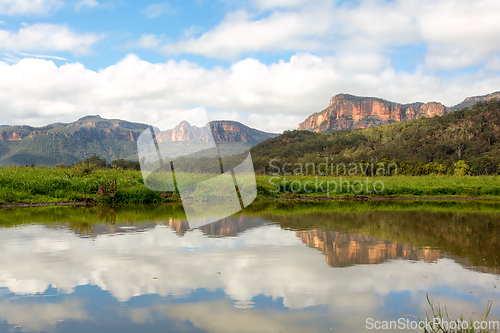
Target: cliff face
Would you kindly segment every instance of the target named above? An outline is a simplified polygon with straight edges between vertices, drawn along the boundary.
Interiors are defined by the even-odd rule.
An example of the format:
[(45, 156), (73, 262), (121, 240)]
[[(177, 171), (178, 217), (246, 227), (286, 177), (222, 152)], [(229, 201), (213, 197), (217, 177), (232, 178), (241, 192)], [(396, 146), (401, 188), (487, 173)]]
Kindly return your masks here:
[(339, 94), (332, 98), (328, 107), (321, 112), (309, 116), (303, 123), (299, 124), (299, 130), (307, 130), (317, 132), (329, 132), (339, 130), (345, 130), (365, 128), (382, 125), (398, 121), (406, 121), (423, 117), (432, 117), (438, 115), (444, 115), (451, 110), (438, 102), (402, 104), (391, 102), (376, 98), (368, 97), (359, 97), (346, 94)]
[[(238, 143), (257, 144), (268, 138), (277, 136), (276, 134), (268, 133), (250, 128), (240, 123), (232, 121), (214, 121), (209, 123), (213, 135), (213, 139), (217, 142)], [(208, 126), (200, 127), (190, 125), (188, 122), (184, 121), (173, 129), (161, 132), (157, 137), (158, 142), (173, 142), (200, 141), (207, 142), (212, 139)]]
[(3, 131), (1, 132), (0, 133), (0, 140), (9, 141), (19, 141), (23, 139), (24, 137), (23, 133), (9, 132)]

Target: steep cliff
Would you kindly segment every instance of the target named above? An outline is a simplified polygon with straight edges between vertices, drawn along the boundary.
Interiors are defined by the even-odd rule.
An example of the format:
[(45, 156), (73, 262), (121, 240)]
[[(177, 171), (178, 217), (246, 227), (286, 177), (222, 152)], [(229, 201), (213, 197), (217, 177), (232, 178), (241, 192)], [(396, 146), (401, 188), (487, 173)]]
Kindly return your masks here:
[[(268, 133), (248, 127), (240, 123), (233, 121), (214, 121), (209, 123), (213, 136), (214, 141), (224, 143), (244, 143), (254, 145), (259, 143), (269, 138), (277, 136), (278, 134)], [(186, 121), (182, 121), (181, 123), (172, 129), (161, 132), (157, 137), (158, 142), (176, 142), (199, 141), (207, 142), (213, 139), (207, 126), (201, 127), (193, 126)]]
[(321, 112), (312, 114), (303, 122), (299, 126), (299, 130), (307, 130), (317, 132), (328, 132), (340, 130), (345, 130), (367, 128), (395, 122), (412, 120), (424, 117), (432, 117), (438, 115), (443, 115), (450, 112), (450, 109), (440, 103), (435, 102), (423, 103), (400, 104), (373, 97), (361, 97), (345, 94), (339, 94), (332, 98), (328, 107)]

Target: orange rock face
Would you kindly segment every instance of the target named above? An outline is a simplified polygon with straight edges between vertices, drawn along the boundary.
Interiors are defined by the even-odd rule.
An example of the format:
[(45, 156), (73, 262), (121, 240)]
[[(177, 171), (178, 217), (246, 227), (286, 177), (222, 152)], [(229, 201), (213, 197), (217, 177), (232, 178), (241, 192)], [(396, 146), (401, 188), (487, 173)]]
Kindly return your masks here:
[(197, 141), (208, 142), (214, 140), (217, 142), (246, 143), (256, 144), (263, 141), (269, 137), (273, 137), (277, 135), (250, 128), (240, 123), (229, 121), (215, 121), (210, 123), (210, 128), (207, 126), (202, 127), (192, 126), (187, 122), (183, 121), (173, 129), (162, 132), (157, 136), (158, 142), (168, 142)]
[(14, 132), (0, 132), (0, 140), (11, 141), (19, 141), (23, 139), (23, 137), (21, 134)]
[(332, 98), (328, 107), (321, 112), (312, 115), (299, 125), (299, 130), (308, 130), (316, 132), (327, 132), (339, 130), (346, 130), (373, 127), (382, 125), (398, 121), (406, 121), (416, 119), (423, 117), (433, 117), (437, 115), (443, 115), (450, 112), (449, 108), (437, 102), (404, 104), (395, 103), (376, 98), (368, 97), (360, 97), (344, 94), (339, 94)]

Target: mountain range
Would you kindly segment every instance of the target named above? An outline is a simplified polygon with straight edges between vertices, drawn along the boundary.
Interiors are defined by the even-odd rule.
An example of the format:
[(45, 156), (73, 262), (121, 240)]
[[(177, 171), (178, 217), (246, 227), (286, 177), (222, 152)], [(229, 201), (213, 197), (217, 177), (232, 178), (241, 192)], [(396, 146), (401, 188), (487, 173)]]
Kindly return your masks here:
[[(36, 164), (40, 165), (73, 164), (95, 155), (105, 159), (109, 162), (122, 158), (128, 160), (138, 160), (137, 151), (137, 139), (142, 132), (150, 127), (150, 125), (125, 121), (117, 119), (104, 119), (97, 115), (84, 117), (74, 122), (68, 123), (56, 123), (41, 127), (21, 126), (0, 126), (0, 165), (21, 165)], [(263, 132), (234, 121), (215, 121), (210, 123), (215, 141), (222, 144), (229, 143), (243, 147), (249, 148), (277, 134)], [(207, 133), (206, 128), (193, 126), (186, 122), (182, 122), (177, 127), (162, 133), (157, 139), (160, 143), (169, 141), (176, 142), (203, 140), (203, 136)]]
[[(122, 158), (128, 160), (138, 160), (137, 151), (137, 140), (140, 134), (151, 126), (147, 124), (135, 123), (117, 119), (105, 119), (96, 115), (84, 117), (72, 123), (55, 123), (41, 127), (0, 125), (0, 165), (21, 165), (36, 164), (40, 165), (73, 164), (95, 155), (105, 159), (109, 162)], [(331, 98), (329, 105), (325, 110), (311, 115), (299, 125), (299, 130), (306, 130), (314, 132), (332, 132), (340, 130), (362, 129), (387, 124), (444, 115), (466, 107), (470, 107), (479, 102), (500, 98), (500, 92), (495, 92), (487, 95), (468, 97), (463, 102), (449, 108), (438, 102), (401, 104), (373, 97), (360, 97), (347, 94), (339, 94)], [(228, 154), (236, 147), (236, 151), (253, 147), (269, 138), (277, 138), (278, 134), (264, 132), (234, 121), (213, 121), (210, 125), (215, 141), (223, 148), (225, 143), (231, 143), (230, 148), (220, 152)], [(207, 127), (195, 127), (184, 121), (169, 131), (162, 132), (157, 138), (158, 142), (180, 142), (207, 141), (209, 132)]]

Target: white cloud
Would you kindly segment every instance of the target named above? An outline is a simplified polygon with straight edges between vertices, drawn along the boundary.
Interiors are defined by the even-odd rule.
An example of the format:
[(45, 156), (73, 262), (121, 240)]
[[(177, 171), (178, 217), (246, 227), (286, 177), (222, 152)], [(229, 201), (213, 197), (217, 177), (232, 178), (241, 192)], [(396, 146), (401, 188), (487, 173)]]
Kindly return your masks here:
[[(349, 3), (326, 0), (307, 1), (299, 0), (286, 1), (282, 0), (265, 1), (261, 0), (253, 0), (254, 7), (227, 13), (226, 17), (217, 25), (197, 38), (189, 37), (163, 45), (161, 50), (167, 54), (184, 53), (198, 54), (214, 58), (235, 59), (249, 53), (273, 51), (331, 51), (344, 54), (383, 53), (389, 46), (424, 45), (428, 48), (423, 64), (426, 70), (431, 71), (453, 70), (473, 66), (482, 66), (492, 57), (500, 53), (500, 44), (496, 42), (500, 37), (500, 2), (459, 0), (436, 1), (432, 0), (412, 1), (361, 0), (357, 3)], [(262, 17), (263, 13), (271, 12)]]
[(141, 60), (132, 54), (117, 63), (97, 72), (87, 69), (79, 63), (68, 63), (58, 67), (51, 61), (40, 59), (24, 59), (14, 64), (0, 63), (0, 124), (19, 124), (42, 125), (58, 121), (69, 122), (89, 114), (98, 114), (107, 118), (116, 118), (139, 122), (154, 123), (175, 112), (202, 106), (217, 113), (217, 118), (240, 121), (258, 129), (275, 132), (297, 128), (298, 124), (311, 114), (323, 110), (333, 95), (344, 92), (364, 96), (375, 96), (401, 103), (439, 101), (450, 106), (459, 103), (467, 96), (484, 94), (499, 90), (500, 78), (493, 73), (485, 72), (457, 76), (453, 78), (442, 78), (417, 71), (413, 74), (398, 72), (391, 68), (384, 59), (376, 55), (325, 57), (319, 57), (308, 54), (297, 54), (287, 61), (266, 65), (255, 59), (249, 58), (236, 62), (228, 68), (215, 67), (210, 70), (186, 61), (177, 62), (172, 60), (165, 63), (154, 64)]
[(0, 0), (0, 15), (45, 15), (63, 6), (64, 2), (63, 0)]
[(137, 41), (135, 41), (127, 43), (126, 47), (129, 48), (136, 48), (153, 49), (157, 49), (162, 44), (163, 38), (157, 36), (153, 34), (144, 34), (146, 35), (142, 35)]
[(80, 54), (89, 53), (93, 45), (103, 36), (92, 33), (85, 33), (81, 34), (71, 31), (66, 25), (60, 25), (39, 23), (21, 28), (16, 32), (5, 30), (0, 30), (0, 50), (9, 51), (64, 51), (76, 54)]
[(4, 319), (8, 324), (21, 326), (24, 330), (37, 331), (42, 331), (48, 328), (55, 329), (57, 321), (72, 320), (84, 320), (88, 319), (84, 309), (85, 307), (81, 300), (63, 300), (60, 304), (46, 303), (38, 304), (34, 303), (28, 304), (20, 304), (6, 300), (0, 301), (0, 317)]
[(99, 5), (98, 1), (94, 0), (81, 0), (76, 3), (75, 8), (78, 11), (85, 7), (91, 8), (95, 7)]
[(500, 2), (482, 0), (476, 1), (463, 1), (451, 0), (435, 2), (430, 0), (423, 9), (432, 9), (422, 11), (419, 24), (423, 40), (429, 44), (429, 52), (426, 60), (429, 67), (433, 69), (446, 69), (450, 70), (470, 66), (476, 66), (487, 62), (492, 56), (500, 54), (500, 46), (498, 42), (500, 35)]
[(267, 10), (279, 8), (299, 8), (305, 5), (310, 4), (315, 2), (319, 2), (316, 0), (252, 0), (252, 4), (256, 7), (263, 10)]
[(157, 3), (149, 4), (144, 10), (144, 14), (149, 18), (155, 18), (163, 15), (170, 14), (174, 13), (175, 11), (171, 6), (169, 3), (165, 2), (161, 3)]
[(329, 10), (321, 6), (308, 5), (303, 12), (275, 12), (268, 16), (258, 20), (253, 20), (250, 14), (243, 10), (230, 13), (217, 27), (198, 38), (192, 38), (165, 45), (162, 49), (166, 54), (177, 53), (194, 53), (216, 58), (233, 59), (246, 52), (265, 51), (298, 50), (315, 50), (323, 48), (322, 44), (314, 39), (314, 36), (323, 35), (328, 29), (330, 24), (328, 20)]
[(62, 57), (49, 55), (31, 54), (23, 52), (20, 52), (19, 55), (25, 57), (37, 58), (50, 59), (66, 61), (68, 61), (68, 59)]

